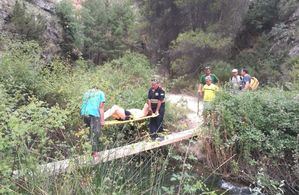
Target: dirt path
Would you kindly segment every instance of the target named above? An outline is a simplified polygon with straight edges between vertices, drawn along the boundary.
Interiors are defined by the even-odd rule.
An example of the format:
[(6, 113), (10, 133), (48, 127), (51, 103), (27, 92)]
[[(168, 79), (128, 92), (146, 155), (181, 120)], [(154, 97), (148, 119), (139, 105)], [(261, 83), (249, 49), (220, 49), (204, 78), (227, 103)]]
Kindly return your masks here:
[[(198, 126), (202, 123), (203, 119), (201, 113), (202, 113), (203, 107), (202, 101), (199, 102), (199, 106), (197, 102), (197, 97), (181, 94), (167, 94), (166, 100), (173, 104), (177, 104), (187, 108), (190, 112), (187, 114), (187, 118), (189, 121), (189, 128), (193, 128)], [(198, 108), (199, 110), (199, 116), (197, 116)]]

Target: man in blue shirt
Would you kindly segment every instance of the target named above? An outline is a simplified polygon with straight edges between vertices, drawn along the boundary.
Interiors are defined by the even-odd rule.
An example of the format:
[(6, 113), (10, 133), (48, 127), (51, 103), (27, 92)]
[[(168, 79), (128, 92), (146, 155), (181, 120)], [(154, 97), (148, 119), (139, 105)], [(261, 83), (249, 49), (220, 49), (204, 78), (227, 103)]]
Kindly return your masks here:
[(244, 68), (243, 70), (242, 68), (241, 74), (243, 78), (241, 84), (241, 90), (244, 91), (248, 90), (250, 89), (250, 85), (251, 77), (248, 73), (248, 70)]
[(90, 138), (92, 146), (92, 156), (96, 159), (98, 158), (99, 146), (99, 138), (101, 134), (101, 128), (104, 124), (104, 109), (105, 97), (104, 93), (95, 86), (94, 87), (86, 92), (83, 96), (83, 100), (82, 102), (80, 114), (84, 117), (84, 121), (86, 125), (90, 128)]

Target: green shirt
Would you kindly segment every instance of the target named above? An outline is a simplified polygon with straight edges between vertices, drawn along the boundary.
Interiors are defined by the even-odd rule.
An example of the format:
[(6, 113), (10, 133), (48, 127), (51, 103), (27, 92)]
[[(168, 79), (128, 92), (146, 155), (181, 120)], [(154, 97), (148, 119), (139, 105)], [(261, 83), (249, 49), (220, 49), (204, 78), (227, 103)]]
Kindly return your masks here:
[[(214, 74), (210, 74), (211, 80), (212, 78), (212, 83), (215, 84), (219, 83), (218, 82), (218, 79), (216, 75)], [(206, 75), (204, 74), (205, 75), (201, 75), (200, 79), (200, 83), (203, 85), (207, 84), (206, 83), (205, 79)]]

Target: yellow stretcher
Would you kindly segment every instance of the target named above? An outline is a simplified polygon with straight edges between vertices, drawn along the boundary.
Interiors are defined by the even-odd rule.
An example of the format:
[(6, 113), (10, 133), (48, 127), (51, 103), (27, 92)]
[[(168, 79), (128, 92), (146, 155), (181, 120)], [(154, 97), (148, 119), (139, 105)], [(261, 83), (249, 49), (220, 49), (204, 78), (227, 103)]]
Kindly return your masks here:
[(105, 125), (104, 123), (105, 126), (113, 125), (124, 124), (133, 122), (140, 121), (151, 118), (157, 117), (159, 115), (151, 114), (153, 115), (143, 117), (141, 118), (136, 119), (132, 118), (134, 119), (124, 120), (115, 120), (105, 121)]
[[(121, 121), (119, 120), (115, 120), (105, 121), (104, 127), (105, 126), (118, 125), (123, 124), (135, 122), (145, 120), (151, 118), (157, 117), (159, 115), (152, 114), (152, 115), (136, 119), (132, 118), (134, 119), (125, 120)], [(83, 135), (88, 133), (88, 132), (87, 128), (85, 128), (75, 133), (76, 138), (77, 137), (81, 137)]]

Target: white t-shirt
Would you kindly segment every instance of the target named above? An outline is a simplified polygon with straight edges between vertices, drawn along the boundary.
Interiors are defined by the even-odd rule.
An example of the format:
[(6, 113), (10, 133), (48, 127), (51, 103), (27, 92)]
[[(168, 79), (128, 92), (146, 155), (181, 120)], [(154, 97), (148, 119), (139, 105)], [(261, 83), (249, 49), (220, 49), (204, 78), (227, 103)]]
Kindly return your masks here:
[(232, 85), (233, 89), (238, 90), (239, 90), (241, 84), (241, 80), (242, 81), (240, 76), (238, 74), (235, 78), (235, 76), (231, 77), (230, 82)]

